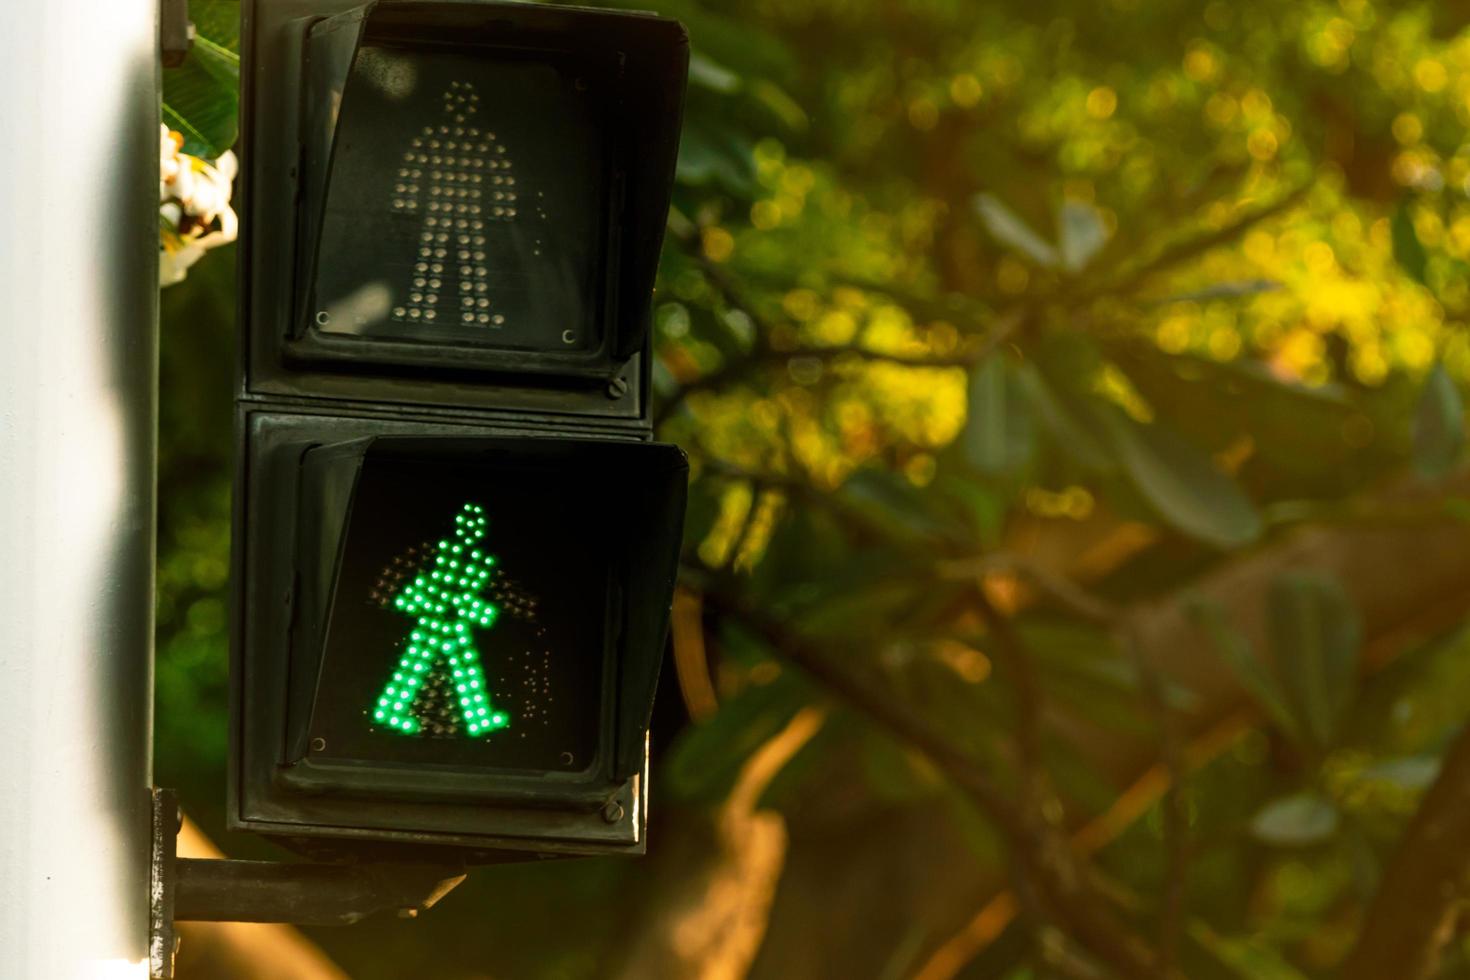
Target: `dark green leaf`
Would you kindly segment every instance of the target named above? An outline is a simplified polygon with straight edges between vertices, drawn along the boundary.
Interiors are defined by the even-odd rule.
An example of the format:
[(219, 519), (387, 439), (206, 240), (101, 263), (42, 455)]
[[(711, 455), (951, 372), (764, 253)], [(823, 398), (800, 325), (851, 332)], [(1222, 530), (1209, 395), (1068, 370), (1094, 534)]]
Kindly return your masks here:
[(234, 143), (237, 133), (239, 74), (238, 50), (240, 7), (236, 0), (195, 0), (190, 6), (190, 15), (197, 32), (189, 54), (182, 67), (166, 70), (163, 74), (163, 122), (184, 136), (184, 152), (210, 159), (220, 156)]
[(1158, 301), (1156, 305), (1163, 305), (1179, 302), (1203, 302), (1212, 300), (1238, 298), (1257, 295), (1278, 290), (1283, 286), (1279, 281), (1268, 279), (1250, 279), (1241, 281), (1216, 283), (1196, 289), (1168, 296)]
[(755, 191), (752, 147), (746, 138), (718, 124), (709, 124), (694, 118), (686, 126), (683, 132), (676, 174), (679, 182), (696, 186), (717, 185), (738, 196), (749, 198)]
[(196, 29), (195, 45), (202, 39), (233, 53), (238, 53), (241, 12), (241, 0), (189, 0), (189, 16)]
[(1300, 738), (1297, 720), (1290, 708), (1285, 693), (1277, 679), (1262, 660), (1251, 648), (1249, 641), (1227, 621), (1219, 605), (1202, 597), (1193, 597), (1185, 602), (1186, 613), (1208, 638), (1211, 651), (1223, 659), (1242, 686), (1283, 732), (1296, 741)]
[(1117, 467), (1098, 434), (1088, 427), (1082, 416), (1073, 411), (1031, 364), (1022, 364), (1014, 370), (1015, 383), (1025, 397), (1036, 420), (1047, 433), (1059, 452), (1070, 457), (1083, 469), (1096, 473), (1109, 473)]
[(1393, 216), (1391, 224), (1393, 255), (1400, 267), (1414, 279), (1422, 284), (1425, 280), (1427, 261), (1426, 249), (1418, 237), (1407, 201), (1398, 207)]
[(790, 671), (781, 673), (772, 683), (747, 687), (736, 697), (722, 704), (714, 716), (685, 730), (675, 744), (665, 765), (666, 786), (676, 797), (710, 803), (723, 799), (733, 784), (747, 758), (781, 730), (807, 701), (809, 695), (804, 685)]
[(943, 512), (941, 502), (891, 471), (869, 468), (854, 473), (837, 492), (841, 502), (874, 527), (908, 540), (953, 538), (962, 535), (962, 529)]
[(1238, 547), (1253, 542), (1261, 533), (1262, 524), (1256, 509), (1232, 478), (1215, 467), (1209, 456), (1161, 423), (1142, 425), (1117, 411), (1104, 411), (1100, 414), (1120, 463), (1137, 489), (1164, 520), (1186, 534), (1220, 548)]
[(786, 129), (793, 132), (805, 131), (809, 124), (809, 119), (805, 110), (784, 89), (769, 81), (757, 78), (748, 85), (749, 96), (766, 109)]
[[(1335, 384), (1309, 386), (1281, 379), (1262, 362), (1246, 357), (1224, 363), (1188, 354), (1168, 354), (1149, 343), (1114, 339), (1103, 342), (1105, 353), (1128, 377), (1144, 398), (1188, 438), (1206, 446), (1224, 447), (1248, 432), (1260, 460), (1290, 474), (1312, 474), (1344, 468), (1354, 451), (1342, 438), (1343, 427), (1357, 410), (1346, 387)], [(1221, 404), (1228, 404), (1229, 411), (1220, 411)]]
[[(210, 159), (220, 156), (235, 142), (237, 131), (238, 85), (231, 77), (232, 66), (223, 48), (201, 55), (207, 48), (197, 44), (182, 67), (167, 70), (164, 74), (163, 122), (184, 137), (184, 152)], [(238, 75), (238, 60), (233, 63), (233, 74)]]
[(1325, 750), (1333, 745), (1342, 716), (1355, 692), (1360, 630), (1356, 607), (1335, 580), (1312, 572), (1291, 572), (1276, 577), (1268, 592), (1268, 616), (1273, 658), (1282, 685), (1303, 732), (1317, 748)]
[(1192, 921), (1189, 926), (1189, 934), (1202, 948), (1231, 971), (1240, 980), (1307, 980), (1307, 975), (1298, 970), (1283, 953), (1274, 948), (1266, 938), (1257, 936), (1220, 936), (1203, 921)]
[(1459, 390), (1442, 365), (1436, 365), (1426, 378), (1419, 402), (1414, 427), (1414, 466), (1424, 478), (1436, 479), (1444, 476), (1452, 470), (1458, 461), (1465, 442), (1463, 402)]
[(991, 355), (977, 366), (969, 380), (968, 419), (961, 440), (966, 460), (980, 473), (991, 476), (1011, 476), (1024, 469), (1033, 456), (1035, 448), (1035, 432), (1028, 401), (1017, 383), (1014, 371), (1001, 355)]

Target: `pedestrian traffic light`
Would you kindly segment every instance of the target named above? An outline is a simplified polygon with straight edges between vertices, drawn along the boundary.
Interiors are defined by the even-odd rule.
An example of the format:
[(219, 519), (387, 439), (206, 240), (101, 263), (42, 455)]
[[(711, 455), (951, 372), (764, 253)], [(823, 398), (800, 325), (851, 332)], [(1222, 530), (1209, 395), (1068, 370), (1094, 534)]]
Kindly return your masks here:
[(647, 15), (501, 2), (245, 0), (243, 43), (241, 380), (238, 397), (230, 823), (305, 848), (341, 852), (446, 846), (482, 856), (508, 849), (563, 853), (642, 850), (646, 818), (648, 717), (664, 647), (682, 525), (687, 464), (676, 448), (651, 442), (647, 322), (670, 193), (687, 65), (687, 41), (678, 23)]

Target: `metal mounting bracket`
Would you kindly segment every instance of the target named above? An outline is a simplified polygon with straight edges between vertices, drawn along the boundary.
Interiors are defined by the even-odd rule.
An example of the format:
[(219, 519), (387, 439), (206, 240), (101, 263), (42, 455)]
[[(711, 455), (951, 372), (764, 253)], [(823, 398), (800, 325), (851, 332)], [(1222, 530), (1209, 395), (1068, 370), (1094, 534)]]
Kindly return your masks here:
[(188, 0), (162, 0), (159, 11), (160, 51), (162, 65), (166, 68), (176, 68), (182, 66), (191, 48), (195, 35), (195, 26), (189, 18)]
[(175, 845), (182, 818), (174, 790), (153, 790), (152, 883), (150, 898), (150, 963), (152, 980), (172, 980), (177, 941), (175, 921), (277, 922), (304, 925), (348, 925), (380, 911), (394, 910), (400, 917), (412, 917), (434, 905), (466, 877), (462, 867), (451, 865), (387, 863), (326, 864), (178, 858)]

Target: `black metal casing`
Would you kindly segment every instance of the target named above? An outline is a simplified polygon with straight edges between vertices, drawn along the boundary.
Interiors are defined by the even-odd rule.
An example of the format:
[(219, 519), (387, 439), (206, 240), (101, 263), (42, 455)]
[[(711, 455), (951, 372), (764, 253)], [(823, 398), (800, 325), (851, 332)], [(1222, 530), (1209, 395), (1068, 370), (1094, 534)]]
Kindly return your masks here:
[[(646, 819), (647, 721), (664, 644), (682, 521), (687, 464), (678, 449), (651, 443), (647, 322), (676, 154), (688, 55), (682, 27), (654, 16), (515, 3), (420, 0), (245, 0), (242, 37), (241, 312), (232, 570), (230, 825), (328, 854), (454, 848), (473, 861), (511, 850), (557, 853), (642, 852)], [(520, 478), (575, 489), (581, 532), (550, 537), (565, 551), (574, 539), (608, 582), (599, 662), (583, 671), (597, 690), (595, 751), (560, 770), (480, 765), (469, 752), (426, 763), (369, 754), (342, 759), (321, 703), (333, 630), (360, 613), (338, 594), (351, 566), (352, 505), (376, 467), (391, 465), (453, 474), (486, 473), (487, 492)], [(586, 98), (599, 150), (595, 243), (563, 235), (585, 253), (589, 341), (572, 351), (555, 350), (554, 340), (574, 331), (561, 321), (530, 323), (537, 339), (515, 344), (390, 336), (330, 334), (314, 301), (318, 281), (345, 253), (321, 244), (331, 231), (334, 175), (377, 152), (352, 67), (367, 46), (485, 63), (554, 64), (570, 98)], [(544, 310), (532, 275), (528, 311)], [(480, 103), (492, 120), (497, 94)], [(535, 494), (522, 490), (523, 507), (535, 508)]]

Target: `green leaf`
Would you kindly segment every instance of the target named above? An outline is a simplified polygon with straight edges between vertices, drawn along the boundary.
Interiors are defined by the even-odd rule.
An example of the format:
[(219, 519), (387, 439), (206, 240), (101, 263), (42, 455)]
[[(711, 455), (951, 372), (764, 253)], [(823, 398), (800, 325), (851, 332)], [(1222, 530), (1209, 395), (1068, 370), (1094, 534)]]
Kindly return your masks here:
[(1064, 402), (1063, 397), (1054, 392), (1046, 380), (1036, 368), (1029, 363), (1018, 366), (1014, 371), (1015, 383), (1029, 404), (1032, 413), (1041, 428), (1045, 430), (1058, 450), (1084, 469), (1096, 473), (1109, 473), (1116, 470), (1116, 465), (1098, 435)]
[(1115, 410), (1104, 410), (1101, 416), (1119, 461), (1137, 489), (1164, 520), (1185, 534), (1220, 548), (1238, 547), (1255, 541), (1261, 533), (1262, 522), (1253, 504), (1231, 477), (1216, 468), (1209, 456), (1161, 423), (1144, 426)]
[(676, 172), (677, 180), (682, 184), (700, 186), (717, 185), (738, 196), (749, 197), (756, 191), (752, 147), (748, 140), (732, 130), (696, 118), (689, 121), (683, 132)]
[(1024, 254), (1042, 267), (1053, 268), (1059, 263), (1056, 249), (1037, 234), (1018, 216), (992, 195), (983, 192), (975, 197), (974, 206), (989, 233), (1000, 243)]
[(794, 672), (784, 671), (771, 683), (748, 686), (733, 698), (723, 703), (713, 717), (685, 728), (673, 746), (664, 764), (665, 785), (675, 798), (712, 804), (724, 798), (738, 777), (740, 768), (749, 757), (784, 727), (802, 706), (809, 702), (810, 693)]
[(1274, 800), (1258, 811), (1251, 821), (1251, 832), (1258, 840), (1270, 845), (1282, 847), (1298, 847), (1315, 845), (1327, 841), (1336, 831), (1340, 822), (1338, 811), (1331, 801), (1317, 793), (1304, 792)]
[(1169, 295), (1157, 301), (1154, 305), (1161, 306), (1181, 302), (1204, 302), (1214, 300), (1239, 298), (1277, 291), (1282, 288), (1282, 283), (1271, 279), (1258, 278), (1245, 280), (1215, 283), (1192, 290)]
[(741, 80), (738, 75), (699, 52), (692, 52), (689, 61), (689, 83), (725, 94), (733, 93), (741, 89)]
[(1268, 594), (1268, 623), (1275, 669), (1302, 730), (1317, 748), (1325, 750), (1333, 745), (1341, 719), (1355, 692), (1357, 659), (1361, 635), (1357, 610), (1336, 580), (1310, 571), (1280, 574), (1271, 584)]
[(1396, 209), (1391, 222), (1391, 234), (1393, 255), (1400, 267), (1414, 279), (1422, 284), (1426, 282), (1427, 251), (1417, 235), (1407, 200)]
[(1242, 686), (1283, 732), (1294, 740), (1300, 740), (1297, 720), (1290, 708), (1285, 693), (1276, 677), (1251, 648), (1250, 641), (1227, 621), (1219, 604), (1202, 596), (1193, 596), (1185, 600), (1184, 607), (1186, 614), (1209, 638), (1211, 650), (1224, 660)]
[(964, 529), (942, 511), (943, 502), (934, 495), (923, 492), (907, 480), (890, 471), (876, 468), (866, 468), (851, 475), (837, 492), (838, 499), (872, 525), (902, 540), (963, 540)]
[(189, 0), (189, 16), (196, 29), (195, 43), (202, 39), (233, 53), (238, 53), (241, 16), (241, 0)]
[(218, 158), (236, 141), (238, 121), (239, 58), (234, 49), (238, 46), (239, 5), (218, 0), (196, 0), (190, 11), (196, 27), (196, 36), (184, 65), (163, 72), (163, 122), (184, 136), (184, 152), (209, 159)]
[(1416, 471), (1427, 479), (1441, 478), (1450, 472), (1458, 461), (1465, 442), (1464, 407), (1460, 392), (1442, 364), (1437, 364), (1426, 378), (1419, 402), (1415, 420), (1413, 458)]
[[(1264, 363), (1245, 356), (1225, 363), (1187, 354), (1170, 354), (1137, 339), (1109, 338), (1101, 342), (1105, 356), (1119, 367), (1148, 403), (1157, 407), (1184, 436), (1209, 446), (1227, 445), (1246, 431), (1256, 447), (1256, 458), (1274, 470), (1308, 477), (1349, 467), (1355, 451), (1342, 439), (1343, 426), (1359, 410), (1346, 388), (1336, 384), (1309, 386), (1278, 379)], [(1221, 404), (1229, 404), (1229, 411), (1220, 411)]]
[(1433, 784), (1441, 769), (1441, 760), (1433, 756), (1408, 756), (1383, 761), (1363, 769), (1362, 776), (1366, 780), (1386, 782), (1400, 789), (1412, 792), (1423, 791)]
[(1077, 273), (1087, 266), (1107, 242), (1108, 233), (1098, 209), (1089, 203), (1069, 199), (1062, 206), (1058, 215), (1058, 228), (1062, 266), (1070, 273)]
[(969, 381), (968, 414), (966, 425), (961, 438), (965, 459), (980, 473), (991, 476), (1008, 476), (1019, 472), (1029, 463), (1035, 451), (1035, 431), (1028, 402), (1016, 381), (1014, 372), (1002, 355), (991, 355), (978, 364)]
[(1244, 980), (1307, 980), (1307, 975), (1301, 972), (1280, 952), (1274, 948), (1261, 936), (1223, 936), (1216, 934), (1204, 921), (1192, 920), (1188, 927), (1189, 935), (1208, 953)]
[(810, 120), (803, 107), (783, 89), (777, 85), (764, 79), (757, 79), (748, 84), (749, 96), (758, 104), (764, 108), (790, 132), (802, 132), (808, 128)]

